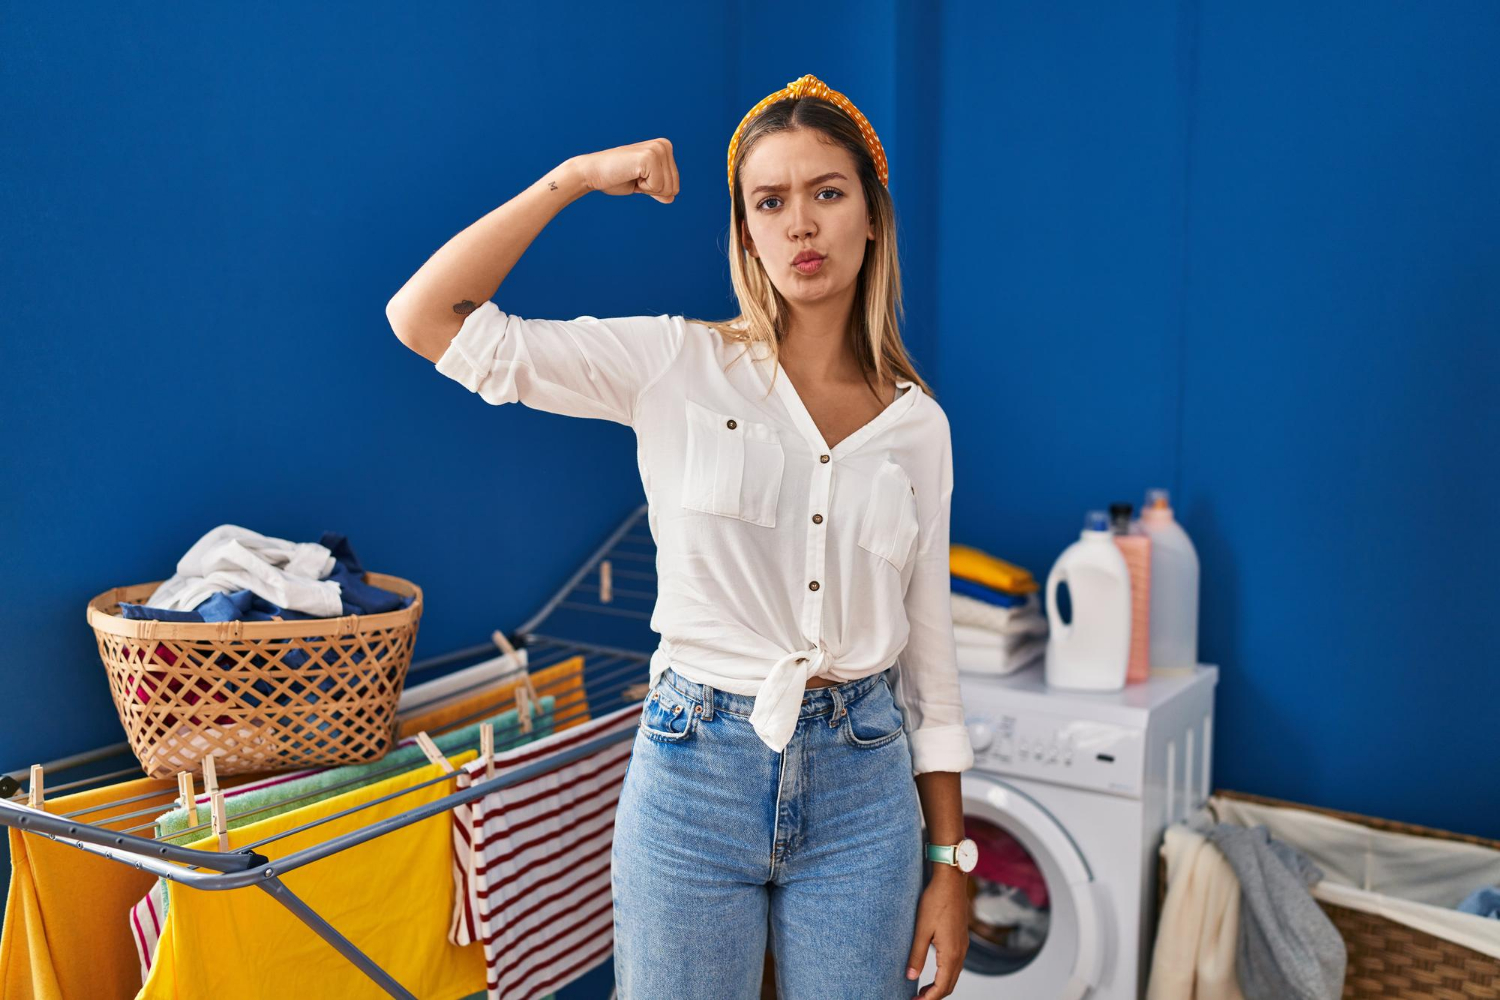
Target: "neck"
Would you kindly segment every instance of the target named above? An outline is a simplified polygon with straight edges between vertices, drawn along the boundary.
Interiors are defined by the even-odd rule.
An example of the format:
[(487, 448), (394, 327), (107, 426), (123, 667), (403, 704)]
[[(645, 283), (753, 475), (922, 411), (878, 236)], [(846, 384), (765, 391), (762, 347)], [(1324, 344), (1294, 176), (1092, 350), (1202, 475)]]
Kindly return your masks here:
[(780, 357), (783, 364), (812, 379), (831, 379), (846, 375), (855, 366), (847, 345), (847, 331), (852, 309), (854, 290), (852, 285), (837, 298), (807, 303), (789, 302), (788, 327), (780, 345)]

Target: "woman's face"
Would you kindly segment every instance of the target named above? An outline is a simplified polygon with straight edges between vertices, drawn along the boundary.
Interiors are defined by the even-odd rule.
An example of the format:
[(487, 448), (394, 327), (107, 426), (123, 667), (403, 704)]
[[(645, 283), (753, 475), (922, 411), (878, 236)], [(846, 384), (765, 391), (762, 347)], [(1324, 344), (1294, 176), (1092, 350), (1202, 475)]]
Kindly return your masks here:
[[(775, 288), (790, 302), (810, 303), (851, 293), (863, 261), (867, 242), (875, 237), (853, 155), (810, 128), (774, 133), (760, 139), (742, 164), (740, 177), (746, 208), (742, 238), (749, 252), (760, 259)], [(793, 262), (801, 252), (810, 250), (822, 256), (820, 263), (799, 268)]]

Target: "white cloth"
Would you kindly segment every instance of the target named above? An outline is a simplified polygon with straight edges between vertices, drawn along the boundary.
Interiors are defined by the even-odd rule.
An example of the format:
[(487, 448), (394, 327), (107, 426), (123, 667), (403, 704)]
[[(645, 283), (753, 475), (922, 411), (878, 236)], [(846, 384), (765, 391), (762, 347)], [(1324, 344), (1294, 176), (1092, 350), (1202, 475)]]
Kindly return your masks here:
[(1204, 834), (1179, 823), (1167, 827), (1160, 853), (1166, 858), (1168, 886), (1156, 932), (1146, 1000), (1244, 1000), (1237, 978), (1236, 953), (1239, 932), (1240, 886), (1234, 871), (1218, 848)]
[[(458, 886), (448, 940), (457, 945), (483, 941), (489, 1000), (526, 1000), (555, 992), (612, 958), (614, 914), (611, 881), (611, 857), (617, 804), (633, 745), (627, 737), (544, 774), (517, 782), (453, 810), (454, 876)], [(494, 774), (505, 774), (607, 735), (630, 732), (638, 726), (641, 709), (639, 702), (495, 755)], [(480, 758), (461, 769), (455, 779), (458, 791), (485, 780), (486, 762)]]
[(144, 604), (158, 609), (191, 611), (211, 595), (248, 589), (274, 605), (318, 617), (337, 617), (344, 611), (338, 582), (324, 579), (336, 567), (336, 560), (326, 547), (317, 543), (300, 543), (269, 537), (233, 524), (223, 524), (205, 533), (178, 561), (175, 575), (162, 582)]
[(1012, 607), (1004, 607), (992, 604), (966, 594), (955, 592), (952, 596), (952, 614), (955, 625), (969, 625), (1004, 634), (1020, 633), (1029, 634), (1045, 634), (1047, 630), (1046, 618), (1041, 612), (1038, 598), (1035, 592), (1028, 595), (1022, 604)]
[(784, 370), (774, 371), (765, 348), (752, 356), (708, 327), (674, 315), (558, 320), (522, 319), (487, 301), (471, 313), (434, 367), (493, 405), (514, 402), (560, 414), (609, 420), (633, 427), (656, 555), (658, 595), (650, 627), (662, 637), (649, 669), (653, 686), (669, 665), (689, 680), (757, 699), (750, 720), (766, 745), (779, 753), (794, 730), (802, 694), (811, 676), (849, 682), (898, 664), (894, 691), (910, 740), (914, 772), (968, 770), (974, 762), (960, 697), (950, 593), (949, 530), (953, 476), (950, 425), (941, 407), (926, 392), (906, 391), (855, 432), (829, 447)]

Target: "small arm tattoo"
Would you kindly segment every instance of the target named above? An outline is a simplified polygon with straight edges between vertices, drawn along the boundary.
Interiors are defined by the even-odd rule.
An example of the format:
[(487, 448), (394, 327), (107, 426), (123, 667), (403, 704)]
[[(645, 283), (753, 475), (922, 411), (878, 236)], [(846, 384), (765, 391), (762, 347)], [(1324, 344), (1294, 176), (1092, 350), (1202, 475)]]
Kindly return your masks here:
[(463, 300), (453, 305), (453, 310), (456, 314), (463, 315), (467, 315), (473, 312), (477, 307), (475, 303), (469, 300)]
[(555, 181), (549, 180), (549, 188), (554, 191), (558, 189), (558, 186)]

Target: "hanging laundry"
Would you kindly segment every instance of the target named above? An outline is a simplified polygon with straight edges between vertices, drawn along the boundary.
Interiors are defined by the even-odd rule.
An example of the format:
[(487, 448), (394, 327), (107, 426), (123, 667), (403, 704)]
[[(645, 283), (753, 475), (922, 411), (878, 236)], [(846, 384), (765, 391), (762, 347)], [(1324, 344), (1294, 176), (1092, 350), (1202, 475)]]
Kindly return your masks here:
[[(481, 988), (486, 974), (481, 946), (454, 946), (444, 935), (454, 904), (451, 816), (440, 813), (282, 875), (286, 886), (407, 989), (419, 997), (461, 997)], [(211, 997), (215, 1000), (263, 1000), (266, 996), (375, 997), (385, 996), (360, 970), (267, 893), (253, 890), (203, 891), (172, 883), (156, 960), (136, 1000), (175, 1000), (182, 997)], [(256, 849), (268, 858), (280, 858), (442, 798), (453, 790), (450, 781), (415, 787), (440, 775), (438, 765), (432, 764), (229, 832), (231, 851), (272, 836), (285, 835)], [(474, 751), (448, 758), (458, 768), (475, 759)], [(218, 841), (211, 836), (192, 845), (211, 850)], [(328, 819), (361, 804), (368, 806), (350, 815)], [(301, 825), (322, 820), (316, 827), (295, 832)], [(387, 801), (375, 801), (411, 789)]]
[[(123, 915), (149, 888), (155, 877), (136, 868), (11, 827), (7, 832), (12, 869), (0, 942), (0, 996), (41, 1000), (103, 1000), (134, 995), (140, 984), (137, 957)], [(145, 808), (168, 808), (178, 792), (174, 781), (143, 778), (47, 799), (44, 810), (55, 815), (82, 813), (78, 819), (119, 831), (137, 825), (141, 819), (124, 815)], [(242, 779), (225, 777), (222, 784), (227, 788)]]
[[(486, 711), (512, 701), (522, 678), (517, 675), (473, 691), (464, 692), (427, 704), (414, 705), (402, 715), (397, 731), (397, 736), (404, 737), (425, 730), (434, 732), (463, 720), (472, 720)], [(555, 700), (551, 724), (557, 729), (564, 729), (588, 720), (588, 704), (583, 678), (584, 656), (574, 656), (529, 675), (533, 688)], [(497, 749), (504, 747), (497, 735)]]
[(950, 543), (950, 571), (953, 576), (1005, 593), (1022, 596), (1040, 590), (1039, 585), (1029, 570), (974, 547), (956, 543)]
[[(456, 901), (449, 932), (451, 942), (482, 942), (489, 1000), (529, 1000), (544, 991), (558, 990), (613, 957), (613, 912), (611, 856), (616, 806), (633, 745), (626, 737), (566, 765), (499, 790), (453, 811), (453, 866), (468, 890)], [(496, 773), (529, 765), (607, 734), (628, 733), (638, 725), (638, 702), (527, 746), (495, 755)], [(461, 789), (485, 780), (485, 761), (477, 760), (463, 768), (457, 779)]]

